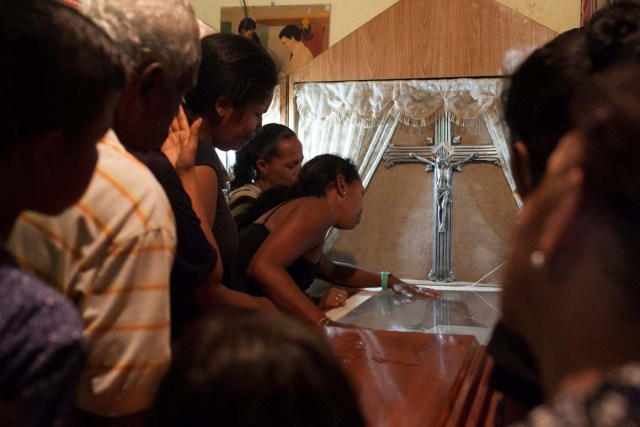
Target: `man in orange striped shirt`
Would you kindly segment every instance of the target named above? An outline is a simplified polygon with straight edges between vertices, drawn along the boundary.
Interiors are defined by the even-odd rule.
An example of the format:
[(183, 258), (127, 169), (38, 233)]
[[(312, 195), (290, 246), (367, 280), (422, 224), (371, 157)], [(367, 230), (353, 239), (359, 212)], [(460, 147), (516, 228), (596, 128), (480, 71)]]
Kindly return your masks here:
[(150, 0), (143, 2), (131, 2), (127, 0), (96, 0), (82, 3), (84, 11), (113, 38), (129, 59), (129, 79), (117, 106), (113, 127), (98, 145), (99, 160), (89, 188), (80, 201), (57, 218), (31, 213), (23, 215), (13, 231), (9, 247), (19, 262), (68, 296), (79, 310), (83, 320), (89, 360), (82, 376), (74, 425), (90, 425), (105, 421), (120, 424), (125, 420), (134, 421), (150, 406), (157, 386), (170, 361), (170, 324), (169, 279), (175, 253), (176, 233), (173, 215), (165, 193), (148, 169), (127, 152), (126, 148), (145, 151), (158, 148), (164, 140), (183, 93), (194, 84), (200, 55), (197, 23), (193, 10), (186, 0)]

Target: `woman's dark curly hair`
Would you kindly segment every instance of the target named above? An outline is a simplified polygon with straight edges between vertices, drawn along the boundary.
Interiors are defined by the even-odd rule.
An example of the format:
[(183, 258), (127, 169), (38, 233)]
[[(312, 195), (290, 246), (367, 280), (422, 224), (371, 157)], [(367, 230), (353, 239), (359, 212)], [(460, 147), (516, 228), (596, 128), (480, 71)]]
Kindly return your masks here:
[(262, 193), (243, 218), (243, 224), (249, 224), (253, 222), (269, 210), (278, 205), (295, 198), (308, 196), (321, 197), (325, 195), (329, 189), (336, 185), (338, 176), (343, 176), (347, 185), (361, 180), (355, 165), (349, 160), (333, 154), (323, 154), (315, 157), (303, 165), (298, 176), (298, 182), (291, 187), (277, 186)]

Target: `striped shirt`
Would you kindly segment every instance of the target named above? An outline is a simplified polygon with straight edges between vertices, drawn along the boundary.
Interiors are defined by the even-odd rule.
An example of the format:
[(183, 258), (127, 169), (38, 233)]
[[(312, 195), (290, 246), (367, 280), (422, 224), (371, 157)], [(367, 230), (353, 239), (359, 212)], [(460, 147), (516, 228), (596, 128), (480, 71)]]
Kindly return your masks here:
[(150, 406), (157, 386), (170, 361), (169, 277), (175, 253), (176, 237), (174, 218), (166, 195), (149, 170), (126, 151), (111, 130), (98, 145), (99, 160), (88, 190), (78, 203), (55, 218), (28, 212), (22, 215), (14, 228), (8, 246), (21, 265), (34, 273), (69, 297), (79, 310), (84, 324), (84, 337), (87, 345), (88, 361), (82, 376), (77, 404), (83, 410), (102, 416), (119, 416), (138, 412)]
[(241, 215), (247, 212), (249, 208), (261, 194), (260, 188), (253, 184), (246, 184), (232, 191), (229, 195), (229, 205), (232, 215), (236, 220)]

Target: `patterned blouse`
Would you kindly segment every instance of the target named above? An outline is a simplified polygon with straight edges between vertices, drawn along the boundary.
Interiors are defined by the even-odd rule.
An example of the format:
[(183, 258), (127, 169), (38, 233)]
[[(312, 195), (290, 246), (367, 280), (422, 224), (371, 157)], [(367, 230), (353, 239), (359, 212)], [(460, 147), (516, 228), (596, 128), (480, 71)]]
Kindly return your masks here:
[(28, 427), (60, 426), (72, 407), (76, 396), (76, 387), (81, 371), (84, 354), (82, 342), (82, 323), (74, 307), (64, 297), (29, 274), (19, 269), (8, 253), (0, 248), (0, 403), (9, 407)]
[(563, 426), (571, 427), (578, 426), (640, 426), (640, 363), (631, 363), (611, 371), (600, 385), (591, 394), (566, 396), (557, 399), (549, 405), (542, 405), (533, 410), (529, 415), (527, 421), (516, 426), (550, 427)]

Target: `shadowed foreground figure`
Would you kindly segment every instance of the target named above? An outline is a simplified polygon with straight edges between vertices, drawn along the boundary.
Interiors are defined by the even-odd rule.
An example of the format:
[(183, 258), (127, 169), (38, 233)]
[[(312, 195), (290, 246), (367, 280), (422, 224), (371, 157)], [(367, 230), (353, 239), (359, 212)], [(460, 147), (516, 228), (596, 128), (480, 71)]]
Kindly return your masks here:
[[(640, 2), (636, 0), (622, 0), (601, 9), (594, 16), (586, 28), (570, 30), (533, 52), (515, 72), (511, 79), (503, 97), (505, 108), (505, 120), (510, 130), (512, 149), (512, 165), (518, 189), (526, 204), (529, 196), (538, 186), (546, 169), (548, 159), (562, 137), (571, 127), (569, 106), (572, 96), (584, 90), (584, 83), (591, 76), (618, 64), (638, 61), (640, 57)], [(504, 422), (519, 419), (530, 408), (542, 402), (544, 395), (539, 383), (537, 370), (525, 342), (505, 326), (504, 322), (499, 322), (487, 349), (496, 361), (491, 383), (511, 399), (505, 407)]]
[(168, 288), (176, 250), (176, 226), (166, 194), (151, 172), (130, 154), (128, 150), (155, 153), (166, 139), (169, 127), (184, 92), (194, 84), (200, 56), (198, 30), (194, 11), (186, 0), (148, 0), (142, 1), (116, 0), (84, 0), (81, 9), (93, 22), (109, 34), (126, 58), (127, 82), (118, 101), (111, 130), (98, 143), (98, 162), (89, 187), (77, 203), (56, 217), (29, 212), (22, 215), (13, 230), (9, 248), (19, 261), (73, 301), (83, 320), (87, 362), (81, 377), (73, 425), (97, 427), (112, 424), (123, 427), (151, 405), (156, 389), (170, 362), (170, 325), (180, 320), (180, 290)]
[(0, 344), (0, 402), (2, 422), (8, 422), (7, 413), (30, 426), (61, 426), (74, 398), (83, 360), (82, 324), (75, 309), (68, 300), (31, 275), (21, 270), (5, 249), (6, 239), (18, 215), (27, 209), (47, 214), (57, 214), (76, 202), (87, 188), (97, 160), (96, 142), (110, 127), (119, 90), (126, 80), (119, 52), (107, 35), (72, 8), (50, 1), (27, 0), (3, 2), (0, 12), (0, 106), (0, 198)]
[(640, 330), (637, 257), (640, 252), (640, 170), (637, 166), (640, 154), (637, 137), (640, 133), (640, 67), (616, 68), (595, 77), (576, 98), (571, 110), (575, 129), (563, 137), (549, 160), (547, 170), (538, 189), (530, 195), (523, 208), (506, 265), (503, 299), (504, 323), (519, 334), (528, 345), (538, 370), (546, 404), (531, 411), (525, 426), (637, 426), (640, 415)]
[(234, 311), (207, 314), (180, 342), (170, 370), (159, 391), (151, 419), (151, 426), (191, 426), (292, 427), (296, 426), (319, 427), (365, 427), (354, 391), (340, 363), (322, 337), (307, 327), (282, 315), (268, 315), (258, 312)]

